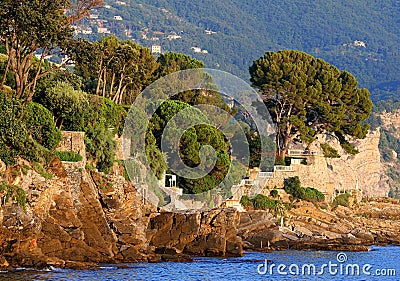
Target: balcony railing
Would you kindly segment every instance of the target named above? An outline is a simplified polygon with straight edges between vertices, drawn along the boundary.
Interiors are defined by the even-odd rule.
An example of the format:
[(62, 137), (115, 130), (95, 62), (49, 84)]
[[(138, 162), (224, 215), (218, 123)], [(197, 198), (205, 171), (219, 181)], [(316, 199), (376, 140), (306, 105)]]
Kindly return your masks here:
[(282, 166), (278, 165), (280, 166), (274, 166), (274, 171), (293, 171), (293, 167), (291, 166)]
[(261, 178), (271, 178), (273, 176), (273, 172), (259, 172), (258, 176)]

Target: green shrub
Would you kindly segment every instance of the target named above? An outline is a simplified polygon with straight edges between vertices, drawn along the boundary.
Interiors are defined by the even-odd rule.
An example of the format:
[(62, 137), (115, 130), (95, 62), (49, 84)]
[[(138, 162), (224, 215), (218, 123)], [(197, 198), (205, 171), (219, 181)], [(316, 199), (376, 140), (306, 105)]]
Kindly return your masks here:
[[(83, 92), (75, 90), (72, 86), (64, 83), (58, 83), (58, 91), (52, 90), (47, 90), (47, 93), (41, 98), (41, 102), (51, 107), (58, 121), (57, 124), (66, 130), (75, 131), (81, 131), (85, 132), (85, 138), (86, 150), (88, 159), (92, 160), (98, 170), (104, 172), (109, 172), (114, 162), (116, 147), (114, 139), (115, 134), (122, 134), (122, 133), (127, 112), (123, 106), (116, 104), (109, 99), (93, 95), (89, 95)], [(64, 96), (59, 93), (60, 89), (66, 89), (69, 93), (70, 103), (65, 102), (61, 105), (57, 105), (57, 100)]]
[(25, 212), (26, 210), (26, 195), (25, 191), (21, 188), (11, 185), (7, 183), (4, 182), (0, 184), (0, 192), (5, 192), (5, 194), (3, 197), (5, 201), (6, 202), (7, 202), (11, 199), (13, 199)]
[(243, 207), (253, 207), (253, 202), (247, 195), (243, 195), (241, 198), (240, 203), (241, 203)]
[(104, 127), (106, 126), (99, 125), (95, 127), (87, 130), (86, 135), (85, 134), (86, 151), (88, 155), (88, 158), (92, 159), (96, 163), (96, 167), (103, 172), (109, 172), (114, 162), (115, 157), (116, 145), (113, 132)]
[(26, 195), (25, 191), (21, 188), (17, 188), (15, 192), (14, 199), (19, 206), (23, 208), (24, 211), (26, 211)]
[(279, 202), (278, 200), (274, 200), (269, 198), (269, 197), (259, 194), (253, 198), (249, 198), (249, 197), (245, 195), (241, 197), (240, 203), (245, 207), (252, 207), (255, 209), (267, 210), (267, 209), (271, 210), (275, 208)]
[(85, 93), (79, 90), (74, 89), (72, 85), (67, 82), (58, 81), (53, 85), (45, 90), (39, 98), (40, 103), (42, 104), (51, 111), (56, 119), (56, 123), (58, 128), (62, 127), (65, 120), (68, 119), (75, 118), (75, 114), (82, 111), (88, 107), (89, 103), (87, 97)]
[(24, 164), (21, 168), (21, 172), (25, 175), (27, 175), (29, 170), (30, 170), (31, 167), (28, 165)]
[(2, 141), (0, 139), (0, 158), (4, 163), (8, 165), (12, 165), (16, 163), (16, 158), (18, 154), (18, 153), (16, 150), (6, 146), (6, 144)]
[(300, 198), (309, 201), (322, 201), (325, 199), (325, 195), (316, 189), (314, 188), (306, 187), (308, 188), (304, 188), (304, 198)]
[(260, 209), (264, 210), (269, 209), (274, 209), (278, 203), (280, 201), (276, 200), (273, 200), (268, 197), (261, 194), (259, 194), (253, 198), (253, 204), (255, 209)]
[(332, 204), (335, 208), (336, 207), (340, 205), (340, 206), (349, 207), (349, 199), (351, 196), (351, 194), (346, 192), (347, 193), (340, 194), (336, 196)]
[(274, 198), (276, 198), (280, 195), (279, 194), (277, 189), (272, 189), (270, 192), (270, 196)]
[(303, 198), (304, 196), (305, 191), (304, 190), (301, 186), (301, 184), (300, 180), (298, 176), (294, 176), (296, 177), (291, 177), (285, 180), (284, 186), (284, 190), (289, 194), (290, 194), (295, 198)]
[(340, 156), (337, 150), (332, 147), (326, 143), (322, 143), (320, 146), (323, 151), (324, 155), (324, 157), (329, 158), (340, 158)]
[(345, 142), (341, 144), (342, 148), (348, 153), (352, 155), (355, 155), (359, 153), (359, 150), (356, 149), (354, 145), (348, 142)]
[(7, 164), (15, 164), (16, 157), (19, 156), (30, 161), (38, 161), (42, 160), (45, 148), (38, 143), (34, 138), (31, 131), (28, 128), (26, 122), (26, 116), (28, 112), (25, 107), (21, 104), (19, 100), (9, 97), (0, 90), (0, 158)]
[(77, 153), (70, 151), (64, 152), (66, 151), (60, 152), (62, 151), (57, 151), (55, 154), (59, 157), (61, 161), (72, 162), (77, 162), (82, 161), (83, 157), (78, 153)]
[(32, 136), (35, 141), (36, 141), (41, 145), (50, 150), (54, 150), (60, 142), (62, 137), (60, 132), (55, 126), (52, 113), (42, 105), (37, 103), (32, 102), (27, 105), (26, 125)]
[(85, 167), (87, 170), (91, 171), (95, 169), (95, 167), (91, 164), (87, 163)]
[(284, 166), (286, 165), (285, 161), (286, 160), (280, 157), (277, 157), (275, 160), (275, 165)]
[(44, 177), (44, 178), (49, 179), (53, 178), (52, 177), (52, 174), (48, 173), (43, 167), (40, 163), (36, 162), (33, 165), (33, 170)]
[(306, 188), (302, 187), (301, 184), (300, 180), (298, 176), (294, 176), (296, 177), (291, 177), (285, 180), (285, 184), (284, 189), (287, 193), (291, 195), (295, 198), (301, 199), (309, 201), (322, 201), (325, 199), (325, 195), (319, 191), (317, 189), (308, 187)]

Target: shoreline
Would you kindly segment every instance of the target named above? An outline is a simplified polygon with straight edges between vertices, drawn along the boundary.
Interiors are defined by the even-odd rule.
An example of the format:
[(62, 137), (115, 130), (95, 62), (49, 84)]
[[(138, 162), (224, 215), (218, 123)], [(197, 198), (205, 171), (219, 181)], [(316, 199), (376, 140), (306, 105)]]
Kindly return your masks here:
[(26, 175), (22, 173), (18, 176), (19, 185), (27, 192), (27, 202), (25, 210), (14, 202), (8, 202), (0, 207), (0, 270), (20, 267), (41, 269), (50, 267), (78, 269), (92, 268), (101, 263), (159, 262), (164, 261), (176, 262), (191, 261), (193, 257), (238, 257), (243, 255), (244, 251), (261, 249), (267, 246), (278, 250), (289, 249), (308, 250), (312, 249), (345, 250), (366, 250), (365, 245), (400, 244), (400, 204), (398, 200), (376, 199), (358, 203), (350, 207), (342, 207), (325, 209), (306, 201), (294, 201), (291, 208), (285, 210), (283, 226), (270, 210), (248, 210), (242, 213), (234, 208), (218, 208), (198, 213), (180, 213), (164, 212), (158, 213), (155, 207), (143, 202), (132, 183), (126, 181), (123, 176), (103, 174), (86, 170), (80, 166), (63, 164), (57, 159), (49, 164), (49, 172), (53, 175), (52, 179), (46, 179), (41, 175), (31, 170)]
[[(115, 263), (84, 263), (70, 267), (58, 267), (50, 266), (46, 268), (29, 268), (19, 267), (0, 270), (0, 275), (4, 274), (20, 272), (59, 272), (71, 270), (77, 271), (86, 270), (97, 271), (115, 269), (115, 270), (122, 269), (127, 269), (134, 268), (133, 265), (141, 263), (147, 264), (158, 263), (188, 263), (205, 262), (202, 260), (197, 260), (199, 259), (208, 258), (206, 259), (229, 260), (234, 260), (238, 258), (244, 258), (250, 253), (263, 253), (267, 254), (269, 253), (291, 251), (304, 252), (302, 251), (313, 252), (321, 251), (328, 252), (336, 252), (336, 251), (348, 253), (353, 252), (353, 253), (360, 252), (370, 252), (371, 250), (369, 247), (375, 246), (376, 247), (387, 247), (396, 248), (400, 249), (400, 245), (388, 244), (386, 245), (376, 245), (364, 246), (369, 248), (368, 250), (364, 251), (357, 251), (338, 249), (330, 250), (318, 249), (304, 249), (300, 250), (291, 248), (292, 249), (265, 249), (268, 251), (262, 250), (249, 250), (245, 251), (243, 256), (232, 257), (219, 257), (197, 256), (192, 256), (190, 260), (161, 260), (156, 262), (154, 261), (121, 262)], [(234, 263), (258, 263), (264, 261), (263, 259), (245, 259)]]

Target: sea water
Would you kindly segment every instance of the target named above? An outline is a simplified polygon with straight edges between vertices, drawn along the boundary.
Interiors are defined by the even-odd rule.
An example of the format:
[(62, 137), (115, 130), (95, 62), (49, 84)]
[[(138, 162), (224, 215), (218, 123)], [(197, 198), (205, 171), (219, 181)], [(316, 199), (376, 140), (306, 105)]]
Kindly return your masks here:
[(63, 280), (93, 280), (97, 281), (120, 280), (181, 280), (186, 281), (195, 280), (208, 281), (225, 280), (229, 281), (242, 280), (378, 280), (400, 280), (400, 247), (391, 246), (383, 247), (372, 246), (369, 252), (306, 251), (277, 251), (270, 253), (247, 252), (244, 257), (236, 258), (196, 258), (194, 262), (178, 263), (173, 262), (153, 263), (139, 263), (116, 265), (102, 264), (99, 270), (65, 270), (54, 268), (48, 271), (37, 271), (25, 269), (0, 273), (0, 280), (52, 280), (56, 281)]

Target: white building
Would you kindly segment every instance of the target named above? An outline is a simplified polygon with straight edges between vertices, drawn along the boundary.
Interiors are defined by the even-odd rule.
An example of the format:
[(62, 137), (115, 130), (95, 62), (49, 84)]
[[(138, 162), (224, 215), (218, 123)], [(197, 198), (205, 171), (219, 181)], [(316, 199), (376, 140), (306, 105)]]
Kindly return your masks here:
[(109, 28), (102, 27), (98, 27), (98, 28), (97, 32), (103, 34), (110, 34), (111, 32), (107, 29)]
[(92, 29), (90, 27), (86, 27), (88, 28), (82, 29), (82, 34), (87, 34), (85, 35), (92, 34)]
[(201, 53), (202, 52), (201, 48), (197, 47), (191, 47), (192, 50), (196, 53)]
[(174, 34), (171, 34), (167, 36), (168, 40), (174, 40), (182, 38), (182, 36)]
[(366, 48), (366, 43), (362, 41), (358, 40), (356, 40), (353, 42), (353, 46), (359, 47), (363, 47)]
[(205, 30), (205, 33), (208, 35), (216, 34), (217, 32), (210, 30)]
[(160, 45), (152, 45), (151, 48), (151, 52), (154, 54), (160, 54), (162, 50)]

